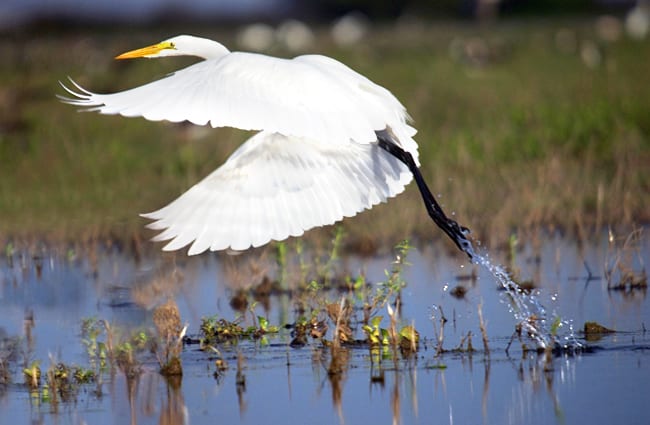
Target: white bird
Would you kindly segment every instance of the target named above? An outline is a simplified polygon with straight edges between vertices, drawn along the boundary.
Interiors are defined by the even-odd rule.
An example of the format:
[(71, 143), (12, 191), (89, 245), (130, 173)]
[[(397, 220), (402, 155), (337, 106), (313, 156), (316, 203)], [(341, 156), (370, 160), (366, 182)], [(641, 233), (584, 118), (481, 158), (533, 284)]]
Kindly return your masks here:
[(223, 165), (167, 206), (142, 216), (154, 220), (148, 227), (162, 231), (153, 240), (172, 240), (162, 249), (177, 250), (191, 243), (188, 256), (208, 250), (241, 250), (298, 235), (311, 228), (330, 224), (360, 212), (401, 193), (414, 175), (430, 216), (471, 259), (474, 252), (465, 235), (469, 231), (445, 216), (419, 173), (417, 143), (413, 140), (416, 130), (408, 124), (410, 119), (403, 105), (387, 90), (334, 59), (319, 55), (306, 55), (286, 60), (255, 53), (231, 52), (219, 42), (182, 34), (156, 44), (119, 55), (115, 59), (148, 58), (189, 55), (206, 59), (155, 81), (132, 89), (110, 94), (99, 94), (86, 90), (70, 79), (74, 89), (61, 85), (73, 98), (58, 96), (62, 101), (104, 114), (119, 114), (126, 117), (140, 116), (149, 120), (188, 121), (196, 125), (226, 126), (259, 131), (234, 152)]

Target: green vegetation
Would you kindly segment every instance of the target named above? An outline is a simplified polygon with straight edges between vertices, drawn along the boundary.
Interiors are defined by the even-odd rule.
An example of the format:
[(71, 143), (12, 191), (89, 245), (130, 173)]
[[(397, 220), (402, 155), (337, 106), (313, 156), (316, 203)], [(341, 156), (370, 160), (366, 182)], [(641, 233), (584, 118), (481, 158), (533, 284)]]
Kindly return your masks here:
[[(437, 22), (407, 28), (380, 27), (355, 49), (338, 49), (323, 35), (313, 50), (339, 59), (397, 94), (416, 121), (423, 171), (447, 212), (472, 229), (484, 243), (505, 241), (515, 230), (533, 230), (548, 226), (575, 231), (581, 238), (604, 225), (627, 225), (649, 221), (650, 190), (647, 167), (650, 162), (650, 60), (650, 42), (625, 39), (609, 42), (598, 39), (592, 20), (512, 23), (481, 27)], [(24, 35), (0, 40), (0, 227), (0, 239), (90, 240), (149, 236), (138, 213), (159, 209), (219, 165), (249, 134), (236, 130), (224, 129), (198, 133), (188, 126), (78, 112), (57, 101), (58, 81), (70, 75), (85, 86), (100, 92), (124, 89), (148, 81), (192, 62), (182, 59), (118, 63), (111, 60), (116, 53), (183, 31), (216, 38), (237, 50), (232, 32), (222, 35), (211, 30), (176, 28), (138, 33), (75, 33)], [(397, 240), (415, 236), (427, 241), (444, 237), (431, 225), (413, 185), (399, 199), (343, 222), (351, 247), (392, 246)], [(331, 234), (329, 229), (308, 233), (309, 238)], [(290, 57), (290, 52), (274, 50), (269, 53)], [(4, 243), (7, 253), (14, 245)]]
[[(404, 267), (408, 265), (407, 256), (412, 247), (408, 241), (403, 241), (395, 246), (395, 257), (389, 270), (385, 270), (386, 281), (373, 283), (367, 282), (362, 274), (355, 278), (343, 273), (337, 251), (345, 239), (339, 229), (332, 236), (330, 246), (321, 247), (325, 255), (310, 257), (303, 251), (300, 240), (278, 244), (275, 261), (280, 267), (277, 273), (278, 280), (273, 282), (265, 276), (259, 284), (233, 292), (230, 304), (237, 312), (233, 321), (218, 315), (203, 317), (199, 329), (199, 340), (204, 350), (212, 350), (222, 358), (218, 346), (236, 346), (241, 340), (252, 340), (261, 346), (269, 345), (270, 338), (287, 335), (282, 329), (291, 329), (291, 347), (303, 347), (311, 341), (318, 346), (338, 348), (345, 347), (368, 347), (374, 350), (381, 348), (384, 357), (398, 358), (389, 348), (399, 349), (403, 355), (417, 352), (419, 345), (419, 334), (412, 323), (408, 324), (401, 315), (401, 291), (407, 284), (403, 276)], [(267, 318), (256, 313), (257, 305), (269, 304), (261, 294), (288, 297), (294, 315), (278, 326), (270, 324)], [(386, 328), (382, 327), (383, 311), (388, 313), (388, 323)], [(279, 284), (282, 277), (288, 281), (286, 286)], [(286, 258), (294, 258), (294, 264), (287, 264)], [(305, 264), (316, 265), (306, 270)], [(294, 249), (300, 252), (294, 256)]]

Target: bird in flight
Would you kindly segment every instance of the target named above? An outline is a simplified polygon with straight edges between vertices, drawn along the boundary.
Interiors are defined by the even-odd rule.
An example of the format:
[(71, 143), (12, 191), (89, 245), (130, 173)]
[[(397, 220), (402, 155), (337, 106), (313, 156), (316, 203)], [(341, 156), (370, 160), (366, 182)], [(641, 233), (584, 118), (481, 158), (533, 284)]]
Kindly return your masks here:
[(189, 245), (188, 255), (224, 249), (242, 250), (299, 235), (312, 228), (327, 225), (356, 214), (402, 192), (411, 179), (415, 179), (430, 217), (471, 260), (475, 255), (467, 236), (468, 230), (446, 216), (427, 186), (419, 169), (418, 146), (413, 137), (416, 132), (404, 107), (389, 91), (334, 59), (320, 55), (306, 55), (285, 59), (254, 53), (232, 52), (216, 41), (187, 35), (180, 35), (153, 45), (121, 54), (116, 59), (194, 56), (205, 59), (158, 80), (132, 89), (110, 94), (98, 94), (85, 89), (70, 79), (71, 87), (61, 84), (71, 97), (59, 96), (62, 101), (87, 110), (157, 121), (162, 120), (258, 131), (232, 154), (224, 164), (165, 207), (142, 216), (153, 221), (147, 227), (161, 231), (153, 240), (168, 241), (163, 250), (176, 250)]

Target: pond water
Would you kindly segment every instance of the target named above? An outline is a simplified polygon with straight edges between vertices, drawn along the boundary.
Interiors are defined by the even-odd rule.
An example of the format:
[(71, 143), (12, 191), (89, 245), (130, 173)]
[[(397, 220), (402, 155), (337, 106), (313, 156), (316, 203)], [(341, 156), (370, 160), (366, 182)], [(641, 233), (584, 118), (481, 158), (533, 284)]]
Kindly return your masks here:
[[(247, 339), (217, 347), (230, 368), (218, 373), (215, 352), (200, 350), (198, 344), (184, 345), (181, 357), (184, 374), (180, 381), (161, 377), (155, 356), (145, 354), (139, 358), (141, 373), (129, 378), (118, 368), (102, 372), (100, 383), (82, 384), (71, 400), (54, 402), (26, 386), (22, 367), (38, 359), (44, 372), (54, 362), (89, 367), (89, 355), (81, 334), (81, 320), (93, 317), (107, 320), (116, 329), (152, 327), (153, 307), (167, 296), (173, 296), (190, 335), (198, 334), (202, 317), (216, 315), (232, 321), (236, 316), (230, 301), (249, 270), (266, 269), (233, 265), (226, 256), (206, 255), (189, 259), (152, 254), (140, 259), (114, 247), (97, 249), (92, 252), (44, 250), (37, 259), (18, 251), (0, 259), (0, 358), (4, 358), (10, 377), (0, 388), (0, 423), (144, 424), (215, 423), (261, 424), (266, 423), (347, 424), (366, 423), (523, 424), (584, 423), (597, 424), (650, 424), (650, 409), (646, 409), (650, 390), (650, 305), (645, 288), (611, 290), (603, 270), (616, 262), (639, 275), (650, 256), (650, 238), (643, 233), (631, 249), (618, 240), (615, 249), (606, 236), (585, 246), (559, 237), (549, 237), (516, 253), (514, 264), (522, 280), (535, 281), (534, 297), (543, 306), (550, 321), (559, 318), (558, 340), (574, 341), (579, 350), (558, 351), (552, 355), (525, 350), (517, 337), (509, 346), (517, 325), (508, 296), (485, 268), (468, 264), (464, 259), (445, 256), (439, 246), (411, 250), (401, 276), (407, 284), (402, 293), (402, 324), (413, 324), (420, 334), (420, 350), (408, 359), (400, 355), (372, 356), (367, 346), (346, 347), (335, 355), (318, 340), (310, 339), (305, 347), (291, 348), (291, 330), (285, 329), (264, 341)], [(363, 273), (371, 285), (384, 280), (394, 258), (389, 256), (371, 258), (343, 257), (338, 267), (354, 276)], [(259, 304), (255, 312), (280, 326), (297, 320), (287, 294), (271, 296), (267, 305)], [(584, 323), (594, 321), (618, 332), (587, 339), (581, 330)], [(484, 350), (479, 323), (479, 304), (485, 324), (490, 352)], [(474, 351), (454, 350), (471, 331)], [(20, 336), (18, 353), (9, 359), (7, 340)], [(446, 318), (442, 353), (436, 354), (442, 315)], [(464, 297), (451, 295), (459, 284), (466, 290)], [(321, 295), (335, 301), (342, 296), (338, 293)], [(610, 282), (618, 283), (622, 275), (615, 273)], [(237, 366), (238, 355), (244, 360), (239, 374)], [(497, 255), (493, 261), (506, 261)]]

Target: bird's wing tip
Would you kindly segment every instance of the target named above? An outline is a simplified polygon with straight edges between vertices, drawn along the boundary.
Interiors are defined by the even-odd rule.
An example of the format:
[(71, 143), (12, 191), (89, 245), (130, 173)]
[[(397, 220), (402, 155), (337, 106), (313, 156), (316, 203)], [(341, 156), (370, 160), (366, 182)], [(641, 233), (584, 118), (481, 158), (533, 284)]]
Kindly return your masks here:
[(99, 107), (103, 106), (103, 103), (98, 101), (95, 97), (96, 95), (82, 87), (69, 76), (67, 78), (71, 87), (59, 79), (58, 84), (70, 95), (70, 97), (60, 94), (56, 94), (57, 99), (64, 103), (79, 106), (86, 107), (83, 111), (94, 111)]

